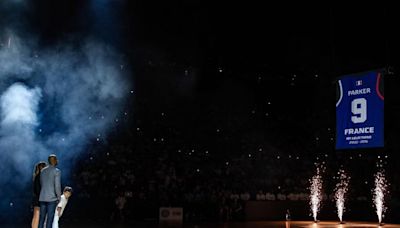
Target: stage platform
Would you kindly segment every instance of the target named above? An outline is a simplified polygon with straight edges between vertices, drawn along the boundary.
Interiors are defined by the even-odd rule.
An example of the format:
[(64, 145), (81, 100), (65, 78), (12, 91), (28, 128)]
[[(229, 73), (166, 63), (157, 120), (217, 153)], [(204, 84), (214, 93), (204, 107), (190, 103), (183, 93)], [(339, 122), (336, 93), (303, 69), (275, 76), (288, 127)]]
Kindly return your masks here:
[[(288, 222), (284, 221), (260, 221), (256, 222), (241, 222), (219, 223), (209, 223), (193, 224), (173, 225), (149, 223), (118, 224), (91, 223), (87, 223), (63, 224), (59, 227), (66, 228), (101, 228), (105, 227), (110, 228), (175, 228), (181, 227), (186, 228), (371, 228), (380, 227), (378, 223), (349, 221), (344, 224), (340, 224), (336, 221), (321, 221), (317, 223), (310, 221), (292, 221)], [(381, 228), (400, 228), (400, 224), (384, 224)], [(10, 225), (8, 226), (1, 226), (2, 228), (6, 228), (29, 227), (27, 226), (16, 226)]]
[[(336, 221), (320, 221), (319, 223), (315, 223), (310, 221), (293, 221), (289, 222), (283, 221), (261, 221), (257, 222), (241, 222), (219, 223), (189, 224), (178, 225), (144, 224), (118, 225), (112, 226), (112, 228), (134, 228), (138, 227), (149, 228), (176, 228), (180, 227), (189, 228), (372, 228), (379, 227), (378, 223), (360, 222), (347, 222), (344, 224), (340, 224)], [(65, 228), (89, 228), (108, 227), (106, 226), (96, 226), (92, 226), (88, 224), (83, 226), (65, 226)], [(400, 225), (394, 224), (386, 224), (381, 228), (400, 228)]]

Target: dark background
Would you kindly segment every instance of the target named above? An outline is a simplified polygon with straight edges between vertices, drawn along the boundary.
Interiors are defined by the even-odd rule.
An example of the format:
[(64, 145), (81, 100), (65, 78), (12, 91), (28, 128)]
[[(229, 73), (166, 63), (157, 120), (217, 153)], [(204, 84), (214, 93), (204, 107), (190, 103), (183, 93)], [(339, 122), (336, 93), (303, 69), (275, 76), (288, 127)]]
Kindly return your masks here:
[[(352, 175), (354, 183), (351, 193), (353, 197), (369, 194), (377, 162), (382, 156), (391, 185), (391, 202), (398, 205), (399, 180), (397, 175), (399, 167), (398, 116), (400, 109), (398, 90), (398, 10), (392, 5), (381, 3), (370, 4), (364, 3), (354, 7), (344, 4), (319, 5), (287, 4), (278, 5), (244, 2), (166, 1), (101, 0), (97, 1), (68, 0), (32, 0), (29, 6), (18, 15), (21, 28), (36, 36), (42, 46), (48, 46), (70, 39), (77, 43), (87, 37), (94, 37), (117, 49), (129, 63), (134, 95), (127, 103), (125, 119), (115, 127), (107, 142), (101, 145), (95, 144), (88, 147), (89, 152), (76, 167), (76, 178), (72, 183), (78, 187), (77, 196), (84, 191), (89, 195), (106, 188), (119, 190), (118, 181), (97, 181), (98, 185), (85, 188), (79, 172), (98, 169), (113, 170), (118, 177), (119, 171), (106, 166), (110, 160), (128, 159), (130, 163), (123, 167), (130, 169), (139, 180), (134, 186), (144, 192), (152, 178), (146, 175), (157, 169), (161, 163), (181, 174), (185, 183), (196, 183), (212, 179), (211, 172), (234, 163), (244, 174), (221, 184), (230, 189), (242, 189), (241, 180), (251, 181), (256, 174), (275, 169), (289, 170), (293, 166), (299, 167), (285, 174), (297, 179), (298, 172), (309, 170), (298, 177), (302, 183), (314, 173), (314, 162), (325, 162), (328, 178), (342, 165)], [(335, 151), (335, 79), (341, 75), (388, 67), (390, 74), (385, 75), (385, 148), (345, 151)], [(242, 165), (247, 162), (254, 162), (261, 151), (263, 157), (273, 163)], [(159, 196), (163, 190), (158, 188), (155, 194), (154, 208), (160, 206)], [(266, 190), (280, 185), (271, 180)], [(192, 178), (198, 168), (201, 174), (194, 182)], [(334, 184), (327, 180), (327, 191), (331, 191)], [(4, 17), (0, 24), (4, 26), (9, 19)], [(140, 163), (147, 164), (146, 168), (138, 168)], [(298, 187), (306, 192), (304, 183)], [(78, 200), (73, 200), (71, 204), (79, 204)], [(282, 178), (278, 173), (276, 179)]]

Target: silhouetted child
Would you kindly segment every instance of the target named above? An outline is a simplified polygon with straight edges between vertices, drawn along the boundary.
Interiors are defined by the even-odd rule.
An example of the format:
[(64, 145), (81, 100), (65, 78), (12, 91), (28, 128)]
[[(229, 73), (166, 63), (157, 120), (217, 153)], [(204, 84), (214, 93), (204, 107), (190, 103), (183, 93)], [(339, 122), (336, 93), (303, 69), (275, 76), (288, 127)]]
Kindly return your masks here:
[(64, 189), (62, 196), (61, 194), (61, 199), (57, 206), (54, 217), (53, 224), (52, 228), (59, 228), (59, 223), (58, 225), (59, 220), (62, 215), (65, 208), (68, 202), (68, 199), (71, 197), (72, 193), (72, 188), (67, 186)]

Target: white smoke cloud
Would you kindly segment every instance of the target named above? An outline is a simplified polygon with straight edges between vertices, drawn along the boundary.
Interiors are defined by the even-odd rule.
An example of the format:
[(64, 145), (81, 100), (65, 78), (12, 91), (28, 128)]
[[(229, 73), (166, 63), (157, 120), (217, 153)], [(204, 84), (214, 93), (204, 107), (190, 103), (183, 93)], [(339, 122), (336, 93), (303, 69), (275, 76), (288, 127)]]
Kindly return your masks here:
[(26, 185), (30, 179), (33, 166), (37, 161), (47, 159), (48, 154), (53, 153), (58, 155), (64, 176), (68, 175), (73, 164), (73, 160), (83, 152), (88, 144), (97, 138), (104, 139), (115, 124), (115, 120), (121, 113), (124, 106), (126, 95), (130, 94), (130, 84), (125, 75), (126, 67), (121, 70), (122, 59), (113, 49), (103, 44), (91, 40), (78, 44), (61, 44), (57, 46), (47, 47), (40, 47), (32, 42), (21, 39), (9, 32), (5, 39), (12, 38), (12, 43), (0, 46), (0, 108), (1, 117), (0, 128), (0, 160), (6, 162), (0, 166), (0, 186), (1, 192), (16, 191)]
[(25, 125), (29, 128), (39, 125), (38, 124), (37, 114), (38, 106), (41, 96), (41, 90), (38, 88), (30, 89), (20, 83), (15, 83), (8, 88), (0, 98), (2, 115), (1, 125), (9, 128), (13, 128), (18, 124)]
[[(34, 147), (39, 148), (42, 146), (35, 141), (35, 136), (34, 129), (38, 124), (37, 112), (39, 103), (41, 96), (41, 90), (37, 88), (30, 89), (20, 83), (15, 83), (8, 88), (0, 97), (1, 109), (0, 140), (1, 158), (6, 158), (9, 163), (7, 165), (3, 165), (1, 170), (3, 174), (8, 172), (9, 170), (12, 175), (6, 177), (11, 178), (17, 176), (26, 176), (26, 172), (31, 169), (31, 167), (25, 166), (17, 167), (21, 163), (26, 165), (32, 162), (32, 153), (35, 151), (29, 151), (29, 147)], [(0, 180), (5, 179), (4, 175)]]

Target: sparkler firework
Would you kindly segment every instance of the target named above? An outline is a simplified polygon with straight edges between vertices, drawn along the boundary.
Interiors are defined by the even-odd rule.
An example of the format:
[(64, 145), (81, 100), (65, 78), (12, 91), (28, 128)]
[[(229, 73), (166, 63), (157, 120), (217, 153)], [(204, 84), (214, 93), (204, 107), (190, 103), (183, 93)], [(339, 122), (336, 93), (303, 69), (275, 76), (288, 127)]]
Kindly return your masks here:
[(323, 184), (321, 173), (321, 168), (317, 166), (317, 171), (315, 175), (311, 178), (310, 183), (310, 201), (309, 203), (311, 208), (311, 212), (315, 222), (317, 222), (317, 215), (319, 211), (321, 206), (322, 196), (322, 182)]
[(373, 201), (374, 207), (375, 207), (379, 222), (381, 224), (385, 213), (387, 208), (385, 204), (385, 196), (388, 192), (387, 187), (388, 186), (384, 171), (380, 169), (375, 175), (375, 186), (373, 190)]
[(340, 169), (338, 173), (339, 175), (339, 179), (340, 181), (336, 184), (335, 193), (335, 197), (337, 212), (340, 222), (343, 222), (343, 214), (345, 211), (345, 205), (346, 195), (348, 191), (349, 181), (350, 181), (350, 177), (348, 177), (343, 169)]

